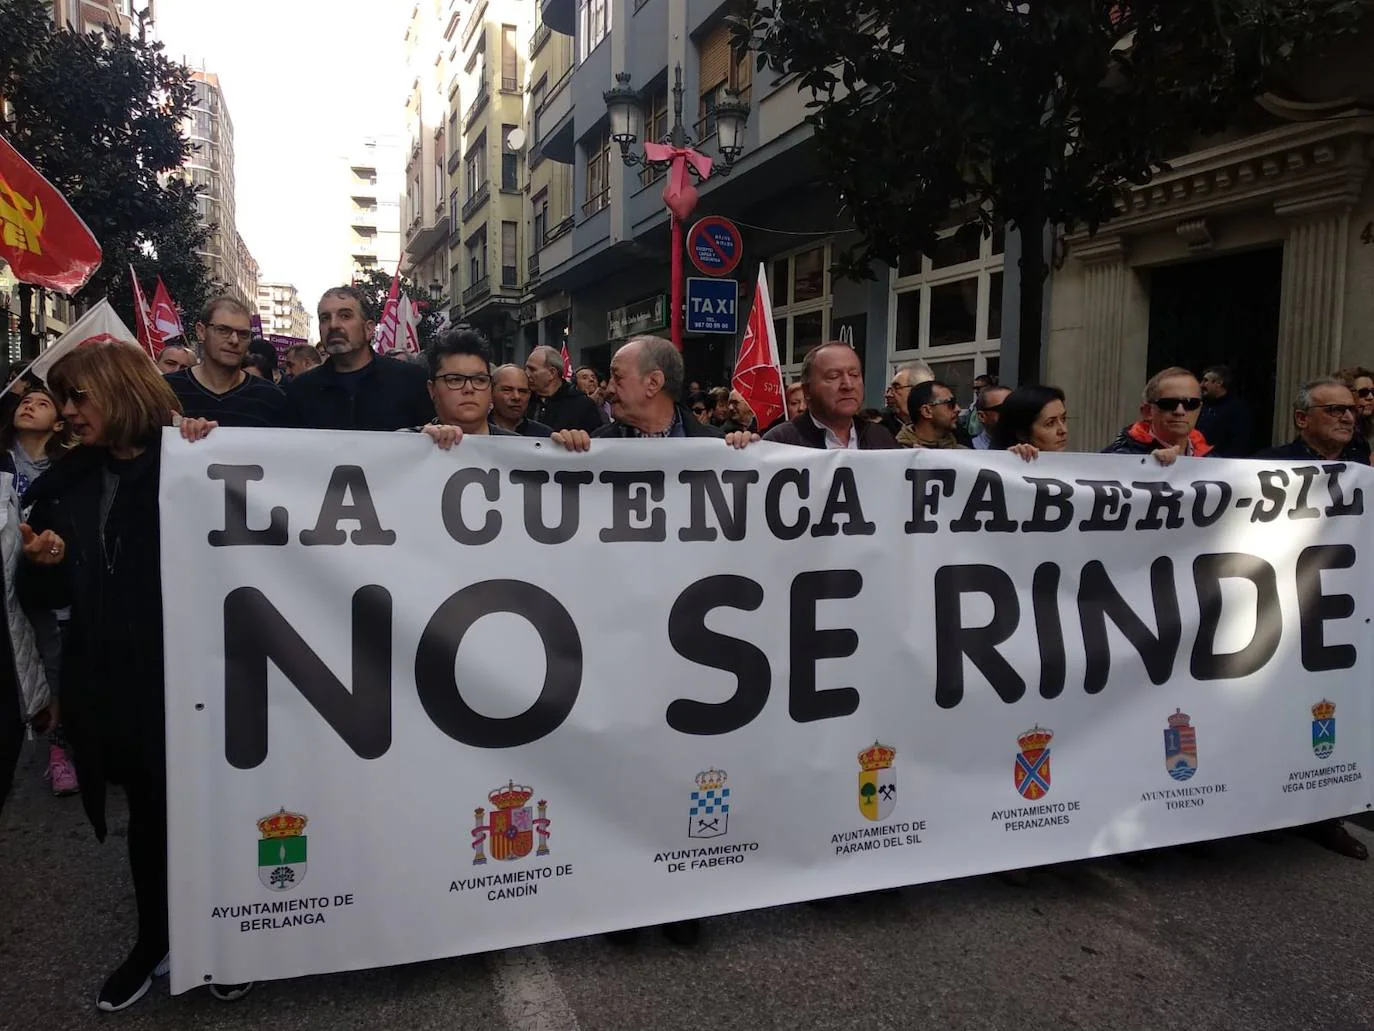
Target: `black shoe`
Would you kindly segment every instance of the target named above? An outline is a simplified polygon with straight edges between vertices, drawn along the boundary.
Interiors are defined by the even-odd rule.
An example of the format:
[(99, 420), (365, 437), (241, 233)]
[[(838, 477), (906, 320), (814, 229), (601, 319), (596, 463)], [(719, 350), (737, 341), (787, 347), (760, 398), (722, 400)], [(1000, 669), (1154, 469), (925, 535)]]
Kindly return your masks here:
[(210, 985), (210, 991), (213, 997), (224, 1002), (232, 1002), (242, 998), (253, 988), (255, 982), (245, 982), (233, 984), (224, 984), (214, 983)]
[(165, 961), (155, 957), (149, 958), (147, 951), (136, 945), (134, 949), (124, 963), (111, 974), (99, 992), (96, 1003), (98, 1009), (105, 1012), (117, 1012), (131, 1006), (142, 998), (150, 988), (154, 974), (161, 970)]
[(1015, 869), (998, 872), (996, 876), (1006, 885), (1019, 888), (1024, 888), (1029, 886), (1030, 880), (1027, 870), (1023, 869)]
[(700, 936), (700, 919), (690, 919), (662, 925), (661, 930), (665, 937), (675, 945), (687, 947), (696, 944)]
[(639, 929), (633, 928), (604, 933), (604, 937), (607, 942), (618, 947), (627, 947), (635, 943), (639, 935)]

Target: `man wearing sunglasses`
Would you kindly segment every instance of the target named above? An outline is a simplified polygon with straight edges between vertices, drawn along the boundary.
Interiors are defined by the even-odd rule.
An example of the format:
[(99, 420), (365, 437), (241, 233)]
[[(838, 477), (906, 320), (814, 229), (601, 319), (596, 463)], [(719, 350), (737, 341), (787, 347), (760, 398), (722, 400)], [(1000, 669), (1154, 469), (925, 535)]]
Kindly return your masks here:
[(962, 449), (966, 446), (957, 442), (954, 430), (960, 414), (960, 409), (951, 387), (934, 379), (918, 383), (906, 394), (906, 407), (910, 421), (896, 436), (896, 442), (903, 447), (939, 449)]
[(1202, 405), (1201, 384), (1189, 370), (1175, 366), (1159, 371), (1145, 384), (1140, 409), (1141, 419), (1123, 430), (1116, 440), (1103, 449), (1103, 453), (1154, 455), (1167, 464), (1179, 456), (1204, 457), (1212, 452), (1212, 447), (1196, 428)]
[(242, 365), (251, 341), (250, 311), (232, 296), (218, 296), (208, 303), (195, 327), (201, 354), (200, 363), (165, 376), (166, 381), (177, 396), (186, 417), (211, 420), (222, 426), (279, 427), (289, 424), (286, 396), (271, 380), (248, 374)]
[(1292, 441), (1260, 451), (1254, 457), (1262, 459), (1335, 461), (1369, 464), (1368, 450), (1356, 440), (1356, 420), (1359, 409), (1358, 402), (1352, 391), (1339, 378), (1323, 377), (1308, 382), (1298, 391), (1293, 408), (1293, 420), (1298, 434)]
[(992, 446), (991, 432), (998, 422), (1000, 418), (1002, 404), (1011, 392), (1010, 388), (994, 384), (988, 384), (979, 389), (976, 395), (975, 408), (981, 429), (971, 440), (971, 448), (979, 450), (990, 450)]

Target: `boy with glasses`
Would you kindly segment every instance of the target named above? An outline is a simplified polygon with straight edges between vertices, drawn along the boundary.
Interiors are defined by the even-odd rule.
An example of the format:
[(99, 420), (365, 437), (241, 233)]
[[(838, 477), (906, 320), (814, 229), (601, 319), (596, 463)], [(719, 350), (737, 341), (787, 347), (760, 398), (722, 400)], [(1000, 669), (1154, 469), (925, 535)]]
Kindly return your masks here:
[(249, 374), (242, 366), (252, 338), (249, 310), (232, 296), (218, 296), (209, 302), (194, 327), (202, 355), (199, 363), (163, 377), (180, 401), (185, 417), (211, 420), (222, 426), (279, 427), (288, 424), (286, 395), (268, 379)]
[(1177, 456), (1202, 457), (1212, 453), (1212, 447), (1196, 428), (1203, 402), (1201, 384), (1188, 369), (1175, 366), (1159, 371), (1145, 385), (1140, 408), (1141, 420), (1122, 430), (1117, 439), (1103, 449), (1103, 453), (1153, 455), (1163, 464), (1171, 464)]

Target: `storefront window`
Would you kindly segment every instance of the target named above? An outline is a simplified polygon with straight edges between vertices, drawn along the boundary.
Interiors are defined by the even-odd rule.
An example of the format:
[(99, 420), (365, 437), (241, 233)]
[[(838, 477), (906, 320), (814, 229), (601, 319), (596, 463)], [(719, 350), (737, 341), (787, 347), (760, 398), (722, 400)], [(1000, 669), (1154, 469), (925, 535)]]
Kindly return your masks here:
[(808, 247), (776, 258), (771, 263), (770, 296), (772, 300), (779, 352), (786, 373), (795, 372), (808, 351), (829, 339), (831, 318), (830, 245), (826, 243)]

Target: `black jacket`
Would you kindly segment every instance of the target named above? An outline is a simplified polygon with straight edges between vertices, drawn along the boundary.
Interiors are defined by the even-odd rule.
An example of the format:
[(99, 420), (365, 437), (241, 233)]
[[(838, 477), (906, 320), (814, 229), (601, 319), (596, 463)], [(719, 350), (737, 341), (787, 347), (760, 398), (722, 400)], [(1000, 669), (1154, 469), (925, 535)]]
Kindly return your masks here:
[(361, 371), (347, 375), (359, 377), (354, 393), (340, 383), (340, 374), (330, 361), (293, 379), (286, 387), (288, 425), (306, 428), (351, 430), (392, 431), (428, 422), (435, 414), (427, 389), (428, 376), (424, 369), (408, 362), (375, 356)]
[[(775, 426), (764, 435), (763, 439), (784, 444), (821, 449), (825, 449), (825, 431), (817, 426), (808, 412), (804, 412), (792, 420)], [(855, 419), (853, 431), (858, 434), (858, 450), (896, 449), (900, 447), (889, 431), (883, 425)]]
[(1205, 399), (1197, 425), (1198, 429), (1213, 449), (1213, 454), (1218, 457), (1244, 457), (1250, 453), (1252, 445), (1252, 422), (1249, 410), (1238, 395), (1229, 392), (1218, 400)]
[[(17, 585), (26, 604), (48, 608), (71, 607), (71, 618), (62, 656), (62, 720), (71, 742), (84, 808), (100, 840), (105, 837), (105, 795), (107, 782), (118, 783), (130, 774), (165, 768), (164, 686), (159, 503), (160, 442), (155, 439), (143, 455), (129, 463), (111, 462), (104, 450), (80, 447), (63, 458), (34, 483), (23, 501), (34, 506), (28, 520), (37, 533), (50, 528), (66, 542), (66, 559), (57, 567), (40, 567), (24, 561)], [(102, 534), (102, 503), (107, 469), (120, 472)]]
[(1322, 459), (1315, 450), (1300, 437), (1285, 444), (1273, 446), (1256, 453), (1253, 457), (1257, 459), (1267, 459), (1322, 462), (1327, 461), (1335, 461), (1363, 465), (1370, 465), (1370, 451), (1367, 443), (1358, 436), (1343, 448), (1339, 456), (1333, 460)]
[[(683, 427), (685, 438), (707, 438), (722, 439), (724, 435), (718, 427), (707, 424), (701, 424), (691, 412), (679, 403), (676, 407), (677, 417)], [(637, 435), (627, 424), (612, 422), (602, 426), (591, 432), (592, 437), (600, 439), (634, 439)]]
[(600, 412), (593, 400), (564, 380), (558, 390), (547, 398), (537, 397), (532, 400), (528, 414), (529, 418), (548, 427), (553, 431), (579, 429), (591, 433), (605, 425)]

